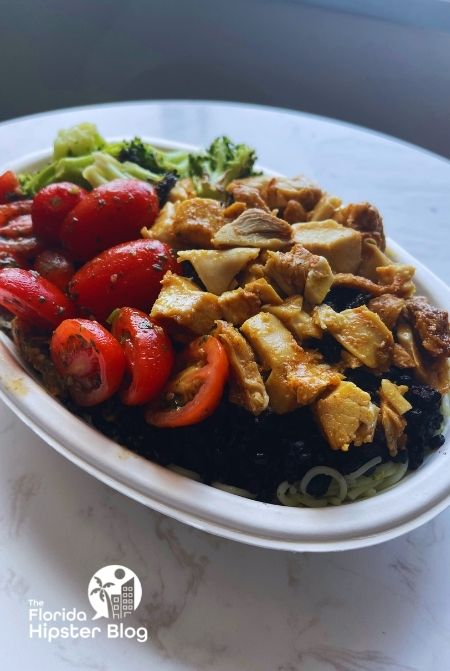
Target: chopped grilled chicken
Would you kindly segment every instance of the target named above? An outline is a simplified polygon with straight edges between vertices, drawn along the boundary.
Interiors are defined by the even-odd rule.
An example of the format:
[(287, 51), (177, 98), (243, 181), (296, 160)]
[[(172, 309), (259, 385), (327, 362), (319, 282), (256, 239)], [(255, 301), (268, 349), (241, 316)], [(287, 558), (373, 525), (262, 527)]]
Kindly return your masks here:
[(257, 188), (261, 195), (265, 200), (265, 196), (267, 189), (268, 185), (272, 179), (272, 178), (266, 175), (258, 175), (254, 176), (248, 177), (234, 180), (228, 185), (227, 190), (230, 194), (235, 185), (245, 185), (245, 186)]
[(223, 209), (224, 218), (228, 221), (231, 221), (235, 219), (243, 213), (247, 208), (246, 204), (242, 202), (234, 202), (229, 205)]
[(408, 323), (403, 320), (400, 320), (396, 328), (396, 339), (409, 356), (411, 361), (413, 362), (413, 367), (417, 369), (416, 373), (424, 380), (426, 377), (426, 372), (422, 354), (411, 327)]
[(344, 451), (348, 451), (350, 444), (357, 446), (373, 441), (379, 410), (371, 401), (370, 395), (349, 381), (343, 381), (324, 398), (317, 401), (316, 408), (316, 414), (323, 431), (332, 449)]
[(336, 313), (329, 305), (321, 305), (314, 310), (313, 316), (315, 323), (323, 329), (328, 330), (345, 349), (358, 358), (362, 363), (370, 368), (381, 370), (387, 370), (392, 360), (394, 340), (392, 334), (382, 321), (379, 316), (364, 306)]
[(304, 177), (299, 176), (294, 178), (276, 177), (272, 178), (264, 189), (263, 195), (270, 209), (276, 209), (283, 210), (287, 205), (289, 201), (295, 201), (300, 203), (306, 211), (312, 210), (318, 203), (322, 195), (322, 190), (316, 186), (308, 182)]
[(438, 390), (442, 394), (449, 392), (450, 384), (448, 358), (444, 355), (436, 356), (432, 356), (424, 349), (420, 345), (414, 333), (411, 325), (403, 320), (400, 320), (396, 329), (396, 337), (398, 342), (404, 349), (410, 357), (413, 362), (415, 376), (422, 382)]
[(245, 284), (245, 290), (250, 291), (258, 296), (261, 304), (279, 305), (283, 302), (281, 298), (275, 290), (272, 285), (268, 283), (266, 279), (264, 277), (256, 279)]
[(412, 406), (404, 397), (409, 388), (405, 385), (398, 385), (387, 379), (382, 379), (380, 391), (380, 400), (389, 404), (398, 414), (402, 415), (412, 409)]
[(234, 290), (225, 292), (219, 297), (218, 302), (224, 319), (234, 325), (239, 326), (251, 317), (259, 312), (262, 304), (257, 294), (244, 288), (240, 287)]
[(208, 291), (218, 295), (230, 289), (235, 276), (251, 261), (255, 260), (259, 253), (259, 249), (239, 248), (233, 248), (228, 250), (187, 250), (178, 252), (178, 258), (183, 261), (189, 261)]
[(152, 308), (150, 316), (167, 329), (174, 339), (184, 342), (193, 336), (208, 334), (212, 329), (216, 320), (222, 318), (217, 296), (211, 293), (203, 291), (193, 282), (186, 278), (175, 274), (169, 271), (165, 275), (162, 281), (162, 289)]
[(308, 214), (308, 219), (311, 221), (322, 221), (328, 219), (335, 219), (336, 213), (342, 203), (340, 199), (336, 197), (324, 194), (313, 209)]
[(285, 221), (268, 212), (258, 209), (252, 208), (245, 211), (235, 220), (224, 225), (215, 234), (212, 241), (215, 247), (232, 247), (236, 246), (249, 247), (256, 247), (264, 249), (282, 249), (292, 244), (292, 233), (291, 226)]
[(330, 219), (323, 221), (312, 221), (302, 224), (294, 224), (292, 228), (295, 242), (299, 243), (312, 253), (325, 257), (334, 272), (355, 272), (361, 263), (361, 234)]
[(402, 297), (408, 297), (414, 293), (415, 287), (412, 281), (411, 281), (415, 271), (414, 267), (401, 264), (392, 264), (394, 265), (378, 267), (376, 270), (380, 284), (378, 284), (365, 277), (348, 273), (336, 273), (333, 278), (333, 286), (346, 287), (356, 289), (362, 292), (369, 293), (375, 296), (380, 296), (384, 294), (393, 294)]
[(439, 356), (441, 355), (450, 356), (450, 333), (448, 316), (448, 312), (431, 306), (425, 297), (417, 296), (406, 301), (406, 308), (409, 319), (414, 326), (418, 334), (423, 346), (431, 356)]
[(396, 324), (405, 306), (405, 300), (389, 293), (372, 298), (367, 304), (369, 309), (377, 314), (388, 328), (392, 331)]
[(241, 333), (226, 321), (218, 320), (213, 334), (221, 341), (225, 348), (230, 363), (229, 394), (231, 402), (241, 405), (254, 415), (258, 415), (268, 407), (269, 399), (262, 378), (251, 348)]
[(320, 304), (328, 292), (333, 280), (332, 272), (327, 260), (323, 257), (318, 256), (307, 251), (302, 245), (296, 244), (289, 252), (269, 252), (265, 268), (266, 275), (275, 282), (286, 295), (304, 294), (305, 300), (312, 305)]
[(375, 207), (368, 203), (362, 203), (360, 204), (350, 204), (342, 208), (337, 212), (336, 217), (337, 221), (348, 227), (355, 229), (362, 233), (364, 238), (370, 238), (374, 240), (381, 250), (385, 250), (386, 244), (382, 219), (380, 213)]
[(362, 244), (362, 257), (361, 262), (357, 270), (357, 274), (373, 281), (373, 282), (377, 282), (379, 278), (376, 269), (383, 266), (393, 265), (394, 262), (379, 248), (373, 239), (363, 239)]
[(211, 240), (219, 229), (223, 226), (225, 222), (223, 210), (218, 201), (204, 198), (189, 198), (178, 203), (175, 214), (173, 225), (178, 246), (202, 248), (212, 248)]
[(261, 312), (249, 319), (242, 325), (241, 330), (250, 343), (265, 371), (269, 373), (266, 383), (266, 388), (269, 395), (271, 408), (277, 413), (282, 414), (293, 410), (299, 406), (308, 404), (315, 400), (318, 395), (330, 387), (339, 383), (341, 375), (332, 369), (326, 364), (322, 364), (318, 355), (312, 352), (305, 351), (295, 340), (293, 336), (275, 315)]
[(393, 355), (393, 359), (392, 361), (393, 365), (399, 368), (415, 368), (415, 363), (411, 356), (403, 346), (398, 343), (394, 343)]
[(407, 385), (397, 385), (386, 379), (382, 379), (379, 395), (380, 395), (380, 415), (381, 421), (384, 431), (389, 452), (391, 456), (396, 456), (399, 450), (405, 446), (406, 438), (404, 431), (406, 427), (406, 421), (402, 416), (413, 407), (403, 396), (408, 390)]
[(269, 208), (261, 196), (259, 189), (255, 186), (250, 185), (237, 182), (233, 182), (228, 186), (227, 190), (232, 196), (235, 201), (244, 203), (249, 208), (254, 208), (263, 210), (267, 212), (270, 212)]
[(249, 264), (247, 268), (243, 270), (238, 279), (240, 285), (245, 286), (246, 284), (259, 279), (265, 278), (265, 272), (264, 265), (258, 260), (257, 262)]
[(397, 263), (391, 263), (390, 265), (378, 267), (376, 271), (379, 283), (389, 288), (389, 291), (385, 291), (382, 293), (392, 293), (405, 298), (412, 296), (415, 292), (415, 286), (412, 280), (415, 273), (415, 268), (409, 265)]
[(437, 357), (427, 357), (427, 384), (436, 389), (443, 395), (447, 394), (450, 390), (450, 380), (449, 359), (444, 355)]
[(145, 238), (156, 239), (164, 242), (177, 249), (178, 243), (174, 228), (174, 224), (176, 208), (176, 204), (168, 201), (160, 211), (157, 218), (151, 228), (147, 228), (145, 227), (141, 229), (141, 236)]
[(308, 215), (302, 204), (294, 200), (289, 200), (286, 206), (283, 211), (283, 219), (291, 224), (307, 221)]
[(194, 184), (191, 178), (184, 178), (178, 181), (175, 185), (171, 190), (169, 194), (169, 202), (176, 202), (196, 197), (196, 192)]
[(262, 311), (274, 314), (289, 330), (300, 341), (310, 338), (320, 338), (322, 333), (321, 329), (314, 323), (312, 317), (306, 312), (302, 310), (303, 298), (300, 296), (292, 296), (278, 305), (264, 305)]

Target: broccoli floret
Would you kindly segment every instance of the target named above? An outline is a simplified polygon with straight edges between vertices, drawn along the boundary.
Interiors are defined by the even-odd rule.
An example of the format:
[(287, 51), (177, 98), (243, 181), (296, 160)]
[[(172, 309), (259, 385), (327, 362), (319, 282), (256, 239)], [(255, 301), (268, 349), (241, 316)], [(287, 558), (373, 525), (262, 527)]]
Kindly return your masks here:
[(68, 129), (59, 131), (54, 143), (53, 159), (56, 160), (66, 157), (75, 157), (84, 156), (98, 150), (102, 149), (105, 145), (105, 141), (98, 131), (96, 125), (89, 123), (82, 123)]
[(104, 149), (120, 162), (132, 162), (154, 173), (163, 174), (170, 172), (180, 177), (184, 177), (188, 175), (189, 160), (189, 152), (185, 151), (163, 151), (158, 149), (136, 137), (133, 140), (110, 144)]
[(219, 199), (223, 199), (226, 193), (225, 189), (232, 180), (249, 176), (254, 174), (253, 167), (256, 160), (255, 150), (244, 144), (235, 144), (228, 138), (223, 136), (214, 140), (206, 152), (195, 155), (190, 155), (189, 172), (193, 179), (196, 190), (199, 196)]
[(115, 179), (137, 179), (155, 184), (164, 180), (165, 175), (160, 175), (145, 169), (138, 165), (129, 161), (121, 163), (112, 156), (104, 152), (96, 152), (91, 155), (92, 162), (83, 170), (82, 177), (94, 188)]

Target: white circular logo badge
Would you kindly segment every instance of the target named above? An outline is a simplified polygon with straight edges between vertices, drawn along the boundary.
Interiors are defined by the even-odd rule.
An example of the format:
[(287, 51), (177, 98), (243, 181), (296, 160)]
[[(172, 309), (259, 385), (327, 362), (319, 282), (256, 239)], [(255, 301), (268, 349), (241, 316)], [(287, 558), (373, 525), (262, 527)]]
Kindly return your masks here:
[(135, 573), (127, 567), (119, 565), (109, 565), (98, 570), (91, 578), (88, 588), (88, 597), (91, 605), (95, 612), (94, 620), (103, 617), (114, 620), (120, 620), (125, 618), (137, 609), (142, 597), (142, 587), (139, 579)]

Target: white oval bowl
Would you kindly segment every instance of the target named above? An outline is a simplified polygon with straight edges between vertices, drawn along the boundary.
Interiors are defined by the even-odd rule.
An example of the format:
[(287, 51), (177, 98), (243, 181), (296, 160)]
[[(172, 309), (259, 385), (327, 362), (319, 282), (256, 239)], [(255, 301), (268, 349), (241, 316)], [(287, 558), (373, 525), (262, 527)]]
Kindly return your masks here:
[[(238, 541), (269, 548), (296, 551), (334, 551), (367, 546), (391, 539), (415, 528), (431, 519), (450, 504), (450, 454), (448, 450), (448, 425), (446, 433), (446, 444), (429, 456), (419, 470), (409, 474), (393, 488), (367, 500), (321, 509), (291, 508), (249, 500), (189, 479), (154, 463), (117, 444), (76, 417), (49, 395), (24, 367), (10, 339), (1, 332), (0, 337), (0, 397), (26, 425), (60, 453), (96, 478), (144, 505), (202, 530)], [(425, 293), (435, 305), (450, 310), (450, 289), (428, 269), (393, 241), (388, 240), (389, 251), (395, 259), (416, 266), (416, 281), (419, 291)], [(50, 155), (50, 150), (27, 155), (2, 168), (23, 171), (38, 168)], [(196, 149), (189, 145), (148, 137), (150, 142), (163, 149)]]

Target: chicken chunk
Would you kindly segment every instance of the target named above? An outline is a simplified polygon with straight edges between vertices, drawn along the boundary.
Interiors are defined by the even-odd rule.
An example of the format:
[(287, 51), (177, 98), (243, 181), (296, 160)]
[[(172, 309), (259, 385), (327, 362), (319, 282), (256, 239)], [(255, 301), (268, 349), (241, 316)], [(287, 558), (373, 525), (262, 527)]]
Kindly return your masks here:
[(308, 215), (302, 204), (294, 200), (289, 200), (286, 206), (283, 211), (283, 219), (291, 224), (307, 221)]
[(313, 209), (308, 214), (308, 220), (313, 221), (322, 221), (328, 219), (334, 219), (337, 211), (343, 202), (339, 198), (325, 194), (324, 194)]
[(234, 325), (239, 326), (251, 317), (257, 314), (261, 310), (262, 303), (257, 294), (244, 288), (240, 287), (234, 290), (225, 292), (217, 299), (224, 319)]
[(256, 363), (252, 349), (239, 331), (225, 321), (217, 320), (214, 335), (221, 341), (226, 350), (230, 366), (230, 374), (229, 385), (231, 402), (241, 405), (254, 415), (258, 415), (268, 407), (269, 399), (259, 369)]
[(178, 180), (175, 185), (171, 190), (169, 194), (169, 201), (174, 203), (196, 197), (196, 192), (194, 184), (190, 177)]
[(316, 414), (322, 429), (332, 449), (344, 451), (348, 451), (350, 444), (358, 446), (372, 441), (377, 423), (379, 408), (371, 402), (370, 395), (349, 381), (343, 381), (324, 398), (316, 402)]
[(342, 376), (327, 365), (321, 363), (320, 358), (314, 353), (306, 351), (297, 343), (292, 335), (275, 315), (261, 312), (246, 321), (241, 327), (241, 331), (250, 343), (265, 371), (269, 373), (266, 383), (266, 388), (269, 396), (271, 408), (277, 413), (282, 414), (293, 410), (299, 406), (308, 404), (315, 400), (318, 395), (330, 387), (338, 384)]
[(412, 280), (415, 273), (415, 268), (409, 265), (397, 263), (392, 263), (386, 266), (381, 266), (376, 268), (379, 284), (389, 288), (389, 291), (383, 291), (383, 293), (391, 293), (406, 298), (415, 293), (415, 286)]
[(312, 254), (301, 245), (297, 244), (288, 252), (268, 252), (268, 257), (265, 267), (265, 274), (275, 282), (286, 295), (303, 294), (307, 302), (313, 305), (321, 303), (328, 292), (333, 280), (333, 275), (327, 260), (323, 257)]
[(167, 329), (173, 338), (183, 342), (196, 335), (202, 335), (210, 333), (216, 320), (222, 318), (217, 296), (211, 293), (203, 291), (194, 283), (188, 279), (175, 274), (169, 271), (165, 275), (162, 281), (162, 289), (152, 308), (150, 316)]
[(268, 312), (276, 316), (289, 330), (300, 341), (310, 338), (320, 338), (322, 333), (321, 329), (314, 323), (312, 317), (306, 312), (302, 310), (303, 298), (300, 296), (294, 296), (287, 299), (278, 305), (264, 305), (262, 309), (264, 312)]
[(374, 240), (369, 238), (362, 241), (362, 249), (361, 262), (357, 270), (357, 275), (370, 279), (374, 282), (378, 282), (379, 278), (376, 269), (383, 266), (393, 265), (394, 262), (378, 247)]
[(375, 207), (368, 203), (363, 203), (359, 204), (350, 204), (340, 209), (336, 216), (337, 221), (348, 227), (355, 229), (362, 233), (364, 238), (370, 238), (374, 240), (381, 250), (385, 251), (386, 243), (382, 219), (379, 212)]
[(262, 304), (279, 305), (283, 302), (281, 298), (275, 290), (272, 285), (268, 283), (266, 279), (263, 277), (251, 281), (245, 284), (245, 289), (257, 295), (261, 303)]
[(415, 271), (414, 267), (401, 264), (393, 264), (389, 266), (376, 267), (376, 271), (379, 283), (377, 283), (365, 277), (348, 273), (336, 273), (333, 278), (333, 286), (347, 287), (377, 296), (385, 294), (393, 294), (402, 297), (407, 297), (413, 294), (416, 289), (412, 280)]
[(204, 198), (189, 198), (178, 203), (173, 224), (173, 228), (179, 248), (180, 247), (212, 248), (211, 240), (217, 232), (225, 223), (223, 210), (219, 202), (215, 200)]
[(361, 234), (330, 219), (323, 221), (311, 221), (307, 223), (294, 224), (292, 228), (295, 242), (299, 243), (312, 253), (326, 258), (334, 272), (355, 272), (361, 263)]
[(238, 247), (227, 250), (187, 250), (178, 252), (178, 258), (183, 261), (189, 261), (208, 291), (213, 293), (219, 295), (231, 288), (232, 281), (239, 272), (250, 262), (255, 260), (259, 253), (259, 249), (240, 248)]
[(433, 356), (439, 356), (441, 355), (450, 356), (450, 333), (448, 316), (448, 312), (431, 306), (428, 302), (425, 297), (417, 296), (406, 301), (406, 307), (408, 316), (415, 328), (418, 334), (424, 348)]
[(237, 182), (233, 182), (227, 187), (227, 192), (230, 193), (235, 201), (244, 203), (249, 208), (255, 208), (270, 212), (269, 208), (261, 196), (259, 189), (255, 186), (250, 185)]
[(168, 244), (176, 249), (178, 243), (175, 232), (174, 225), (176, 209), (176, 204), (168, 201), (160, 211), (154, 223), (150, 229), (145, 227), (141, 229), (141, 234), (143, 238), (157, 239)]
[(288, 247), (292, 242), (292, 233), (291, 226), (285, 221), (268, 212), (258, 209), (252, 208), (244, 211), (237, 219), (224, 225), (215, 234), (212, 241), (215, 247), (232, 247), (236, 246), (249, 247), (255, 247), (263, 249), (280, 249)]
[(287, 205), (289, 201), (295, 201), (300, 203), (306, 211), (312, 210), (319, 201), (322, 195), (322, 190), (316, 186), (309, 183), (304, 177), (298, 176), (293, 178), (275, 177), (271, 179), (265, 188), (264, 197), (270, 209), (276, 209), (283, 210)]
[(391, 294), (384, 294), (380, 296), (372, 298), (368, 303), (368, 308), (379, 316), (385, 325), (392, 331), (396, 324), (405, 306), (405, 300)]
[(314, 321), (320, 327), (329, 331), (344, 348), (359, 359), (362, 363), (370, 368), (381, 370), (387, 370), (392, 360), (394, 340), (392, 334), (382, 321), (379, 316), (364, 306), (336, 313), (329, 305), (323, 305), (316, 308), (313, 314)]
[(402, 416), (413, 407), (404, 397), (409, 388), (405, 385), (397, 385), (386, 379), (382, 379), (379, 395), (380, 397), (380, 416), (382, 425), (385, 433), (388, 449), (391, 456), (396, 456), (397, 452), (405, 445), (406, 438), (403, 434), (406, 427), (406, 421)]

